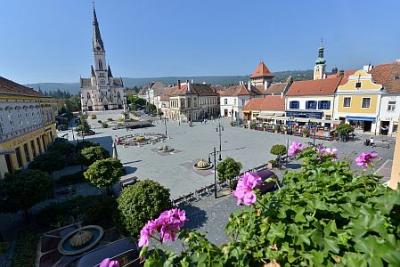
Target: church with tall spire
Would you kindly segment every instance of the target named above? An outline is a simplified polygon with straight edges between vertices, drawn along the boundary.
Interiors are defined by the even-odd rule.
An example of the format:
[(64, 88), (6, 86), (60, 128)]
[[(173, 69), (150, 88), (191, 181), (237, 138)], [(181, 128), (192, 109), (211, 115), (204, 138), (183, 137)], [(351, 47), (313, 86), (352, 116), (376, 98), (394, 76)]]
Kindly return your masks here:
[(100, 31), (95, 9), (93, 6), (93, 27), (92, 48), (94, 63), (91, 67), (91, 78), (80, 78), (81, 98), (81, 103), (82, 111), (99, 111), (120, 109), (127, 110), (127, 105), (126, 94), (122, 78), (117, 78), (113, 76), (110, 65), (107, 65), (104, 45)]

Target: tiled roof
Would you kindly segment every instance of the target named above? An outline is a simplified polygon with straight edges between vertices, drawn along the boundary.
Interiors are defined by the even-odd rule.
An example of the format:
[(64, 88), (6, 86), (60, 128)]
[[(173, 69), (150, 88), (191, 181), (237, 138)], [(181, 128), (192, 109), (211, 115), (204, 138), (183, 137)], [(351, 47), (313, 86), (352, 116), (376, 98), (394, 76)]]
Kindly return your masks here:
[(257, 66), (253, 73), (252, 72), (251, 78), (264, 77), (273, 77), (273, 75), (272, 74), (263, 61), (261, 61)]
[(241, 96), (250, 95), (254, 95), (254, 92), (249, 92), (247, 89), (246, 85), (242, 84), (238, 84), (240, 85), (236, 85), (228, 87), (226, 90), (220, 91), (220, 95), (223, 96)]
[(190, 86), (191, 90), (192, 90), (200, 96), (218, 96), (218, 95), (209, 84), (201, 84), (191, 83)]
[(346, 76), (337, 75), (336, 77), (326, 78), (327, 79), (314, 80), (294, 81), (290, 87), (286, 95), (289, 96), (306, 96), (311, 95), (309, 96), (316, 95), (333, 95), (335, 92), (338, 86), (342, 82), (342, 79), (347, 80)]
[(253, 110), (260, 111), (284, 111), (285, 109), (285, 98), (280, 96), (275, 96), (269, 95), (262, 98), (254, 98), (249, 100), (246, 104), (243, 109), (245, 111), (249, 111)]
[(383, 64), (375, 66), (370, 72), (375, 82), (383, 85), (387, 92), (392, 93), (400, 93), (400, 62), (396, 61), (397, 62), (387, 64)]
[(283, 93), (284, 93), (285, 88), (287, 87), (288, 83), (272, 83), (267, 89), (265, 92), (265, 94), (272, 95), (277, 95)]
[(1, 76), (0, 77), (0, 95), (10, 95), (29, 96), (44, 97), (42, 94), (34, 90), (33, 89), (20, 84), (16, 83)]
[(161, 95), (160, 97), (160, 101), (168, 101), (169, 100), (169, 96), (167, 95)]

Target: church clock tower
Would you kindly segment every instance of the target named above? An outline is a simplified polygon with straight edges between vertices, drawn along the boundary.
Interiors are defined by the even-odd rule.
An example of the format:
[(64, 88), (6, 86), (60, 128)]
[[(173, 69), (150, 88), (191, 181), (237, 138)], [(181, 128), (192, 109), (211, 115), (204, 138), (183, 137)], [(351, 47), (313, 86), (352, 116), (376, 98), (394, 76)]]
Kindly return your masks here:
[(325, 72), (326, 64), (325, 66), (326, 61), (324, 58), (324, 47), (322, 46), (319, 48), (318, 57), (315, 62), (313, 78), (314, 80), (323, 79), (325, 78)]

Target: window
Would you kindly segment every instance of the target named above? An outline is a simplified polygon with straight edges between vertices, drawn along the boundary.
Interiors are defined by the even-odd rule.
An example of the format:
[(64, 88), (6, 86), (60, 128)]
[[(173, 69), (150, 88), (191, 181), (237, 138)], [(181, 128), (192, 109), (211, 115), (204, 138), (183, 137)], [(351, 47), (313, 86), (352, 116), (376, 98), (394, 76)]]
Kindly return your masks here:
[(228, 101), (226, 97), (224, 100), (224, 104), (227, 105), (227, 101)]
[(242, 99), (242, 106), (246, 105), (245, 104), (245, 99)]
[(396, 103), (396, 101), (390, 101), (389, 100), (388, 105), (387, 111), (395, 111)]
[(362, 101), (362, 108), (369, 108), (370, 106), (370, 100), (372, 99), (368, 98), (363, 98)]
[(330, 109), (330, 101), (324, 100), (323, 101), (319, 101), (318, 104), (318, 109), (323, 109), (325, 110)]
[(317, 105), (317, 101), (306, 101), (306, 109), (316, 109)]
[(234, 100), (234, 105), (236, 105), (236, 97)]
[(350, 107), (351, 103), (351, 97), (344, 97), (343, 107)]
[(299, 109), (299, 101), (290, 101), (290, 106), (289, 104), (290, 108), (291, 109)]
[(99, 70), (102, 70), (103, 68), (103, 64), (100, 58), (98, 61), (99, 66)]
[(357, 89), (361, 88), (361, 82), (357, 82), (355, 86)]

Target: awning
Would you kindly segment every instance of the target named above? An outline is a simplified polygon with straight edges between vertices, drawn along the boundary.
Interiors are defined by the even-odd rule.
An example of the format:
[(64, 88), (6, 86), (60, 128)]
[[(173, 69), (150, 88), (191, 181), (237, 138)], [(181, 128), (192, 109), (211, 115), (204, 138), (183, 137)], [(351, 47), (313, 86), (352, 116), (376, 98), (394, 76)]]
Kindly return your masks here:
[(375, 117), (371, 117), (355, 116), (346, 116), (346, 119), (350, 121), (368, 121), (373, 122), (377, 119)]
[(261, 112), (257, 117), (257, 118), (262, 119), (278, 119), (282, 120), (285, 119), (284, 114), (284, 112), (269, 112), (261, 111)]

